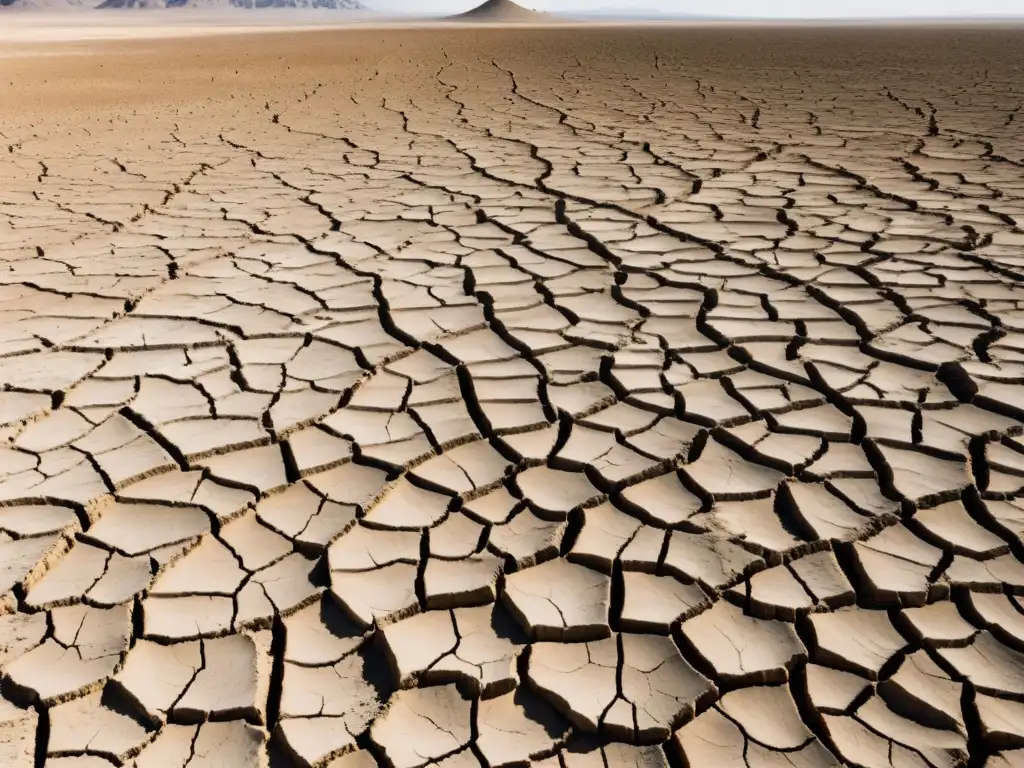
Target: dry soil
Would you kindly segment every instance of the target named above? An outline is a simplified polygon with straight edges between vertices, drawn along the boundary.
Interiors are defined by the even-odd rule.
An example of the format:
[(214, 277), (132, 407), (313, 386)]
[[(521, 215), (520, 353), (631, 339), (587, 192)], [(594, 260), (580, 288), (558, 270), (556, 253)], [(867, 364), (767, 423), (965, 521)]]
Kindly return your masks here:
[(1024, 766), (1024, 269), (1024, 34), (1013, 28), (651, 28), (383, 29), (4, 47), (0, 87), (0, 764), (13, 768), (496, 767)]

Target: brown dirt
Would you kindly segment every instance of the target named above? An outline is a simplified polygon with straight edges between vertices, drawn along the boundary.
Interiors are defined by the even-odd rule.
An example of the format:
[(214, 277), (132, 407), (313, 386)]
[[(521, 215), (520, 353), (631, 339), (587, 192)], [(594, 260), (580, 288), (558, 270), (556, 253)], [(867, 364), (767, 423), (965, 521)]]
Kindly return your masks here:
[(1018, 765), (1024, 753), (1024, 399), (1024, 301), (1021, 29), (989, 27), (565, 27), (557, 29), (389, 28), (7, 47), (0, 77), (0, 710), (0, 765), (60, 768), (187, 766), (539, 766)]

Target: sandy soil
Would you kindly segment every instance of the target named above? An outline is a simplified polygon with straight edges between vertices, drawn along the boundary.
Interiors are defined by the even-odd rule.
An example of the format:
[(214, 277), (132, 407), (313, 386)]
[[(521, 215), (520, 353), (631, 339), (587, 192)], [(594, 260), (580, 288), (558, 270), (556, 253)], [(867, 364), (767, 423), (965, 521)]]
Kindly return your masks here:
[[(105, 10), (98, 12), (88, 9), (64, 11), (7, 11), (3, 13), (0, 28), (0, 41), (10, 50), (0, 51), (0, 55), (12, 55), (11, 47), (15, 52), (36, 43), (133, 40), (233, 35), (256, 32), (294, 32), (306, 30), (332, 30), (359, 26), (389, 26), (402, 21), (370, 12), (264, 9), (256, 13), (246, 10), (161, 9)], [(49, 52), (60, 50), (50, 47)]]
[(607, 29), (319, 31), (31, 47), (39, 55), (4, 60), (0, 93), (0, 765), (27, 768), (544, 766), (1011, 766), (1024, 764), (1024, 398), (1024, 230), (1021, 32), (1007, 29)]

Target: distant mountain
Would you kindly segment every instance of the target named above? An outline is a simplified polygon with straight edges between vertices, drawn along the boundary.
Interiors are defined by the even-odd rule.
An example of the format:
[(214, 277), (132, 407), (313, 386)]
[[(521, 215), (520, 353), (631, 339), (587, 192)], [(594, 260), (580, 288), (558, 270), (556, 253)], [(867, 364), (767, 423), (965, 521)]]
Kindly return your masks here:
[(68, 9), (88, 9), (94, 7), (97, 0), (0, 0), (0, 9), (57, 11)]
[(130, 9), (197, 8), (220, 9), (234, 8), (249, 9), (285, 8), (341, 10), (346, 11), (361, 11), (369, 9), (359, 0), (0, 0), (0, 8), (32, 10), (89, 9)]
[(73, 10), (94, 8), (98, 0), (0, 0), (0, 10)]
[(166, 7), (188, 7), (192, 8), (209, 7), (233, 7), (249, 9), (278, 8), (296, 8), (309, 9), (314, 8), (336, 10), (367, 10), (367, 6), (357, 0), (166, 0)]
[(458, 21), (495, 23), (516, 22), (524, 23), (551, 20), (555, 18), (549, 14), (528, 9), (521, 6), (510, 0), (487, 0), (483, 4), (463, 13), (446, 17), (445, 20)]

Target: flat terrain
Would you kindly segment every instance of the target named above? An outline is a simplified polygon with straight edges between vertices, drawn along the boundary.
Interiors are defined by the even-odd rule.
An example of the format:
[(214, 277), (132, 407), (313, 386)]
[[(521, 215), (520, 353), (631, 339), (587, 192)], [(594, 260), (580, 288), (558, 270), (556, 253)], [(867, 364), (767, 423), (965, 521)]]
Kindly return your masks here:
[(455, 28), (451, 26), (5, 46), (0, 79), (0, 761), (5, 768), (495, 767), (536, 765), (544, 768), (850, 766), (905, 768), (1024, 766), (1024, 429), (1024, 32), (1011, 28)]
[[(314, 27), (324, 30), (383, 24), (381, 16), (370, 12), (356, 12), (265, 8), (256, 13), (243, 9), (155, 9), (104, 9), (100, 14), (86, 7), (71, 11), (40, 11), (0, 10), (0, 58), (22, 53), (26, 45), (37, 43), (127, 40), (144, 41), (153, 39), (229, 35), (251, 32), (293, 32)], [(65, 51), (65, 46), (36, 51), (50, 54)], [(110, 52), (104, 48), (96, 52), (104, 55)]]

